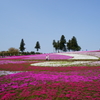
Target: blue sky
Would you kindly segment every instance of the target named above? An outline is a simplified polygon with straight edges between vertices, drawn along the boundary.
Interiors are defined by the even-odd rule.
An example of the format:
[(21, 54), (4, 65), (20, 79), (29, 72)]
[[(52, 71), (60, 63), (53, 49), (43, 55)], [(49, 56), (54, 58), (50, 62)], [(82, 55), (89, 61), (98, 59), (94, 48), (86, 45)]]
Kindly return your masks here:
[(76, 37), (78, 42), (79, 46), (81, 46), (82, 50), (99, 50), (100, 48), (100, 0), (0, 0), (0, 47), (0, 51), (6, 51), (11, 47), (17, 48), (18, 49), (20, 45), (21, 39), (24, 39), (26, 50), (24, 51), (36, 51), (35, 46), (36, 42), (39, 41), (41, 48), (39, 51), (43, 53), (48, 53), (53, 52), (53, 48), (52, 44), (53, 40), (60, 40), (61, 35), (64, 35), (67, 41), (73, 37), (74, 36)]

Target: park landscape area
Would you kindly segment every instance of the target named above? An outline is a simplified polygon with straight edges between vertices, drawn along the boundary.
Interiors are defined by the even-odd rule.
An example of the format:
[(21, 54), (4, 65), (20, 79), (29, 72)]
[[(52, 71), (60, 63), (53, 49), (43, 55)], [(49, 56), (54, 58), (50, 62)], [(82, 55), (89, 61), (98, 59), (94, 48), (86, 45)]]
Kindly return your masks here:
[(0, 37), (1, 35), (0, 42), (0, 100), (100, 100), (100, 41), (100, 15), (99, 11), (100, 7), (100, 0), (0, 0), (0, 10), (1, 14), (0, 19), (1, 19), (0, 24)]
[[(0, 100), (100, 100), (100, 50), (95, 50), (97, 51), (79, 51), (54, 53), (38, 54), (31, 55), (13, 56), (9, 56), (2, 58), (0, 58)], [(46, 60), (46, 56), (49, 56), (49, 60)]]

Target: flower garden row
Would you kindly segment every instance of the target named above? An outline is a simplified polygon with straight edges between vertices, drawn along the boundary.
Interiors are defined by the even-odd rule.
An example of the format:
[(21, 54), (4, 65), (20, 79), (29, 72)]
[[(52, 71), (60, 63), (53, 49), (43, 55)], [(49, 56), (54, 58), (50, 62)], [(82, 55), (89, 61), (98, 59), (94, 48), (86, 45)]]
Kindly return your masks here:
[(39, 60), (45, 60), (47, 55), (51, 56), (50, 57), (50, 59), (56, 60), (60, 59), (61, 60), (73, 58), (70, 56), (60, 55), (53, 53), (55, 54), (52, 53), (50, 54), (38, 54), (34, 55), (20, 56), (14, 56), (3, 58), (0, 59), (1, 60), (8, 60), (12, 59), (13, 60), (22, 59), (26, 60), (24, 59), (29, 60), (36, 60), (34, 59)]
[[(100, 60), (99, 62), (100, 55), (99, 57), (100, 52), (98, 51), (93, 51), (89, 52), (71, 52), (75, 54), (73, 55), (65, 55), (68, 54), (72, 54), (70, 53), (49, 54), (50, 58), (51, 59), (56, 60), (57, 59), (64, 60), (62, 59), (68, 60), (69, 58), (69, 61), (44, 61), (46, 56), (47, 54), (34, 55), (26, 56), (16, 56), (5, 58), (1, 58), (0, 61), (0, 67), (1, 73), (5, 72), (0, 77), (0, 100), (99, 100), (100, 98)], [(70, 61), (70, 59), (78, 59), (76, 60), (83, 58), (86, 59), (84, 57), (90, 61), (88, 61), (84, 61), (84, 63), (77, 61), (79, 63), (75, 65), (76, 61)], [(55, 66), (43, 66), (36, 65), (32, 66), (31, 64), (40, 64), (44, 63), (44, 65), (47, 63), (52, 63), (51, 65), (55, 62)], [(70, 63), (70, 64), (74, 63), (74, 65), (66, 65), (64, 66), (62, 65), (66, 63), (66, 64)], [(39, 60), (38, 62), (38, 59), (42, 59), (43, 61)], [(94, 57), (90, 59), (90, 57)], [(56, 66), (56, 63), (57, 64), (59, 65)], [(80, 57), (79, 55), (81, 55), (81, 58)], [(88, 55), (89, 59), (87, 57)], [(87, 64), (86, 62), (87, 62), (89, 63)], [(8, 74), (6, 73), (7, 71), (8, 73)], [(15, 74), (14, 72), (15, 70)]]
[(4, 64), (20, 64), (29, 63), (33, 63), (29, 65), (36, 66), (49, 66), (47, 67), (52, 66), (52, 67), (55, 66), (53, 67), (64, 66), (100, 66), (100, 61), (45, 61), (47, 62), (41, 61), (24, 61), (18, 60), (20, 61), (14, 60), (0, 60), (0, 66), (2, 66)]
[(4, 92), (0, 93), (1, 100), (100, 100), (100, 82), (58, 82), (50, 83), (50, 82), (47, 84), (39, 84), (35, 86), (33, 85), (26, 86), (16, 89), (9, 90)]
[[(82, 99), (84, 100), (88, 99), (95, 100), (99, 100), (100, 96), (100, 67), (95, 67), (97, 68), (92, 67), (92, 69), (91, 69), (84, 67), (83, 66), (80, 70), (80, 67), (76, 67), (74, 71), (74, 68), (72, 72), (72, 70), (65, 69), (68, 71), (66, 73), (64, 69), (63, 68), (63, 72), (51, 71), (37, 71), (21, 72), (16, 74), (12, 74), (0, 77), (0, 96), (1, 100), (11, 100), (9, 99), (17, 100), (21, 99), (22, 100), (56, 100), (54, 99), (59, 100), (61, 99), (66, 100), (66, 99), (71, 100), (75, 99), (76, 100)], [(61, 71), (60, 68), (59, 71)]]
[(47, 84), (49, 82), (81, 82), (79, 81), (87, 82), (92, 81), (90, 82), (95, 81), (100, 81), (100, 69), (95, 69), (94, 71), (92, 70), (88, 70), (84, 71), (80, 70), (81, 71), (65, 72), (48, 72), (50, 71), (46, 72), (47, 71), (37, 72), (32, 71), (26, 72), (22, 72), (14, 74), (12, 74), (0, 77), (1, 82), (0, 83), (1, 84), (0, 87), (1, 88), (0, 92), (5, 91), (6, 91), (12, 88), (14, 89), (26, 86), (32, 85), (43, 84)]
[(50, 59), (53, 60), (58, 60), (71, 59), (96, 59), (100, 58), (100, 51), (89, 51), (91, 52), (87, 51), (89, 52), (85, 51), (86, 52), (82, 51), (80, 52), (73, 52), (61, 53), (57, 53), (43, 54), (30, 55), (22, 56), (13, 56), (9, 57), (9, 56), (4, 58), (0, 58), (0, 60), (12, 60), (10, 59), (14, 60), (19, 59), (25, 59), (23, 60), (28, 59), (26, 60), (30, 59), (33, 60), (38, 59), (36, 60), (42, 59), (40, 60), (45, 60), (47, 55), (49, 55)]

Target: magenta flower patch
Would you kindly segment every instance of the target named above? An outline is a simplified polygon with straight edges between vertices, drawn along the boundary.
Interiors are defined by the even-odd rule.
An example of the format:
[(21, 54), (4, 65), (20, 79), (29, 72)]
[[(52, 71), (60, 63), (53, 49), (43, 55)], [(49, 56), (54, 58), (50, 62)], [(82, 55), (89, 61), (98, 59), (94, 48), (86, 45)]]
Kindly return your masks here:
[(49, 59), (54, 60), (60, 60), (73, 58), (71, 56), (61, 55), (56, 54), (54, 53), (55, 54), (51, 53), (49, 54), (40, 54), (34, 55), (20, 56), (13, 56), (4, 58), (0, 58), (2, 61), (2, 59), (6, 60), (13, 59), (34, 59), (32, 60), (36, 59), (40, 59), (45, 60), (47, 55), (48, 57), (49, 55)]
[(29, 58), (24, 58), (27, 59), (44, 59), (45, 61), (47, 55), (48, 57), (49, 55), (49, 59), (52, 60), (60, 60), (73, 58), (71, 56), (61, 55), (50, 53), (52, 54), (42, 54), (30, 56)]
[[(45, 66), (47, 67), (35, 66), (30, 66), (30, 64), (40, 62), (46, 62), (44, 61), (39, 61), (42, 60), (46, 60), (46, 56), (49, 56), (49, 59), (54, 60), (59, 60), (70, 59), (73, 57), (71, 56), (54, 54), (53, 53), (51, 54), (42, 54), (36, 55), (18, 56), (14, 56), (6, 58), (0, 58), (0, 68), (0, 100), (99, 100), (100, 98), (100, 68), (99, 64), (100, 62), (99, 60), (91, 61), (90, 60), (91, 66), (87, 66), (86, 64), (79, 66), (81, 65), (74, 67), (76, 66), (66, 66), (68, 67), (61, 66), (57, 67), (57, 66), (54, 67), (50, 66), (52, 67)], [(77, 54), (77, 53), (86, 55), (97, 56), (97, 54), (99, 58), (99, 51), (90, 51), (86, 52), (72, 52)], [(30, 60), (35, 60), (33, 61), (28, 61)], [(16, 73), (13, 72), (16, 71)]]

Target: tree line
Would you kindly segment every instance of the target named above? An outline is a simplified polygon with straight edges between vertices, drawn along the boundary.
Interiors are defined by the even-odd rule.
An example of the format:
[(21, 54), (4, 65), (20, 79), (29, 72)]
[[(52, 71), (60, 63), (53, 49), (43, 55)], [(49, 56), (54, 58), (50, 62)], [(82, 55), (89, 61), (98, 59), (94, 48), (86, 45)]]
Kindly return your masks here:
[[(54, 39), (52, 44), (55, 49), (55, 50), (59, 52), (60, 51), (66, 51), (64, 52), (68, 51), (72, 51), (70, 50), (75, 51), (80, 51), (81, 49), (82, 48), (78, 45), (77, 40), (75, 36), (71, 37), (73, 38), (71, 39), (67, 42), (64, 35), (62, 35), (60, 39), (60, 40), (57, 41), (57, 43)], [(24, 45), (25, 46), (24, 40), (22, 39), (20, 44), (20, 48), (19, 48), (22, 53), (25, 49)], [(40, 44), (38, 40), (36, 43), (35, 49), (38, 51), (40, 48)]]
[[(55, 49), (56, 53), (58, 50), (58, 52), (62, 51), (66, 52), (67, 51), (72, 51), (70, 50), (75, 51), (80, 51), (81, 49), (82, 48), (78, 45), (77, 40), (75, 36), (71, 37), (73, 38), (67, 41), (69, 42), (67, 42), (64, 35), (62, 35), (60, 39), (61, 40), (55, 41), (54, 39), (52, 44)], [(0, 52), (0, 56), (9, 55), (7, 56), (18, 55), (24, 55), (37, 54), (41, 54), (38, 52), (41, 47), (39, 41), (37, 41), (35, 47), (34, 48), (38, 51), (36, 52), (33, 51), (29, 52), (24, 52), (26, 48), (25, 49), (25, 44), (24, 39), (21, 39), (21, 40), (20, 44), (19, 49), (14, 48), (12, 47), (7, 50), (9, 51), (4, 51)]]
[(75, 51), (80, 51), (81, 49), (82, 48), (78, 45), (77, 40), (75, 36), (71, 37), (73, 38), (67, 41), (69, 42), (67, 42), (64, 35), (62, 35), (60, 39), (60, 40), (57, 41), (53, 40), (53, 44), (52, 42), (54, 48), (56, 49), (54, 50), (59, 52), (60, 51), (66, 51), (64, 52), (68, 51), (72, 51), (70, 50)]
[(25, 55), (38, 54), (42, 54), (40, 52), (36, 52), (32, 51), (28, 52), (29, 51), (25, 52), (20, 52), (19, 49), (17, 49), (13, 47), (12, 47), (7, 50), (9, 51), (2, 51), (0, 52), (0, 56), (4, 57), (7, 56), (14, 56), (21, 55)]
[(38, 52), (40, 48), (39, 40), (38, 42), (37, 40), (35, 47), (34, 48), (38, 51), (36, 52), (32, 51), (30, 52), (26, 51), (28, 52), (24, 52), (26, 48), (25, 47), (24, 39), (22, 39), (20, 45), (19, 49), (17, 49), (13, 47), (9, 48), (8, 51), (2, 51), (0, 52), (0, 56), (4, 57), (7, 56), (20, 55), (27, 55), (36, 54), (40, 54), (42, 53)]
[[(25, 48), (25, 44), (23, 39), (22, 38), (20, 45), (20, 47), (19, 48), (22, 53), (24, 52)], [(40, 44), (38, 40), (36, 43), (35, 49), (38, 51), (40, 48)]]

